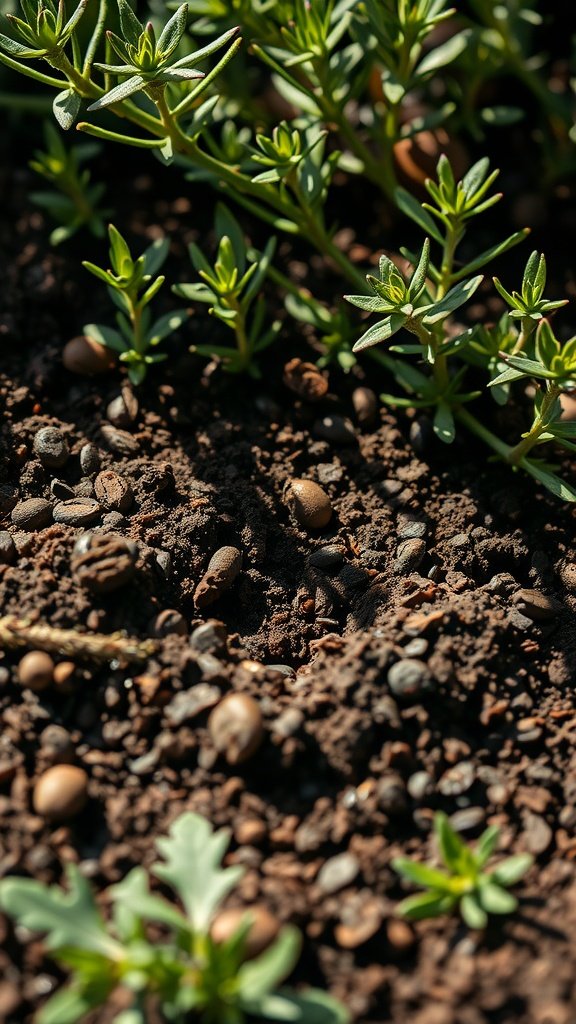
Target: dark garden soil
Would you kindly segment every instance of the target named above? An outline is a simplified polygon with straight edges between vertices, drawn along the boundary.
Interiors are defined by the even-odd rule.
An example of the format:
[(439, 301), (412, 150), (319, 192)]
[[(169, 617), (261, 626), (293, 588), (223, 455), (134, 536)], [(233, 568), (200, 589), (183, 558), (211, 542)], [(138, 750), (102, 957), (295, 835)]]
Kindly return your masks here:
[[(246, 874), (231, 902), (264, 901), (275, 914), (302, 927), (305, 948), (294, 981), (329, 987), (364, 1024), (572, 1024), (576, 1019), (576, 628), (576, 554), (573, 511), (492, 462), (467, 436), (448, 451), (432, 441), (428, 424), (379, 406), (372, 421), (359, 421), (351, 396), (357, 386), (393, 389), (368, 361), (350, 377), (331, 370), (329, 393), (318, 403), (304, 401), (283, 383), (283, 365), (293, 357), (311, 358), (302, 338), (285, 337), (268, 359), (260, 383), (229, 378), (181, 352), (215, 326), (195, 314), (185, 337), (168, 346), (172, 358), (139, 390), (133, 420), (110, 422), (107, 405), (121, 392), (119, 372), (89, 380), (62, 369), (61, 347), (86, 321), (110, 316), (103, 289), (78, 270), (81, 247), (50, 252), (45, 225), (22, 198), (30, 183), (20, 171), (3, 189), (0, 397), (0, 527), (14, 539), (0, 557), (0, 613), (86, 635), (116, 632), (157, 644), (147, 661), (131, 664), (62, 653), (58, 683), (37, 695), (18, 681), (17, 665), (25, 649), (0, 652), (0, 876), (15, 872), (57, 882), (66, 863), (77, 862), (99, 891), (122, 878), (132, 865), (152, 863), (155, 840), (185, 808), (232, 829), (230, 861), (245, 864)], [(389, 862), (400, 853), (432, 859), (431, 819), (439, 808), (469, 840), (489, 824), (501, 825), (501, 852), (531, 851), (536, 863), (520, 887), (521, 911), (474, 934), (450, 917), (412, 927), (393, 915), (404, 891)], [(72, 569), (73, 546), (85, 528), (59, 522), (62, 500), (93, 498), (98, 472), (117, 473), (115, 499), (97, 500), (92, 527), (98, 535), (135, 542), (138, 558), (134, 576), (113, 594), (91, 593)], [(0, 1021), (24, 1024), (62, 977), (35, 940), (0, 917)], [(161, 227), (174, 235), (174, 256), (183, 256), (185, 239), (211, 217), (207, 195), (190, 207), (177, 174), (173, 201), (155, 205), (145, 176), (126, 197), (126, 227), (141, 245)], [(218, 755), (207, 729), (209, 710), (232, 688), (259, 699), (267, 736), (253, 758), (234, 766)], [(31, 808), (38, 775), (59, 760), (81, 765), (89, 774), (89, 802), (72, 820), (51, 826)], [(293, 478), (316, 481), (331, 499), (332, 517), (322, 530), (300, 525), (286, 497)], [(207, 606), (197, 588), (213, 555), (225, 545), (242, 551), (242, 569), (230, 588)], [(34, 436), (45, 426), (62, 430), (71, 452), (62, 468), (48, 469), (33, 451)], [(28, 499), (46, 499), (46, 525), (25, 529), (14, 523), (13, 506)], [(154, 638), (156, 616), (168, 608), (181, 613), (187, 633)], [(311, 268), (328, 289), (327, 271), (316, 260)], [(378, 248), (377, 226), (363, 241)], [(166, 629), (183, 625), (175, 614)]]

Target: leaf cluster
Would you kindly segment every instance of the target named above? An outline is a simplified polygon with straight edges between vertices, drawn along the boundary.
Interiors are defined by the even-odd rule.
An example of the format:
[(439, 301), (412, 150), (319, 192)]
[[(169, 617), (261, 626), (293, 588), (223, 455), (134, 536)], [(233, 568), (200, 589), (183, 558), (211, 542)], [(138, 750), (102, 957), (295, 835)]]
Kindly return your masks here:
[[(88, 884), (75, 864), (67, 867), (67, 889), (13, 876), (0, 882), (0, 907), (26, 927), (45, 934), (46, 949), (73, 974), (70, 983), (50, 998), (39, 1013), (38, 1024), (74, 1024), (105, 1002), (118, 985), (132, 994), (132, 1008), (117, 1015), (114, 1024), (145, 1024), (147, 999), (153, 997), (158, 1001), (164, 1020), (177, 1022), (190, 1019), (221, 1024), (242, 1024), (248, 1014), (273, 1020), (320, 1024), (346, 1024), (349, 1018), (343, 1007), (329, 996), (314, 989), (303, 993), (277, 987), (293, 969), (300, 952), (300, 935), (294, 927), (285, 925), (271, 945), (254, 960), (245, 959), (246, 938), (252, 923), (249, 912), (229, 939), (217, 943), (210, 937), (210, 927), (223, 901), (237, 884), (244, 869), (220, 866), (230, 838), (225, 830), (215, 832), (205, 818), (186, 812), (174, 822), (168, 835), (156, 843), (161, 859), (152, 865), (149, 873), (175, 894), (181, 906), (152, 891), (147, 870), (136, 866), (122, 881), (106, 890), (106, 902), (111, 906), (111, 921), (104, 921)], [(161, 926), (167, 937), (157, 945), (147, 938), (147, 925), (152, 922)]]
[(164, 353), (150, 352), (186, 321), (189, 315), (189, 310), (172, 311), (153, 321), (149, 307), (164, 282), (166, 277), (156, 275), (168, 255), (169, 239), (157, 239), (136, 260), (132, 257), (128, 244), (112, 223), (108, 228), (110, 244), (109, 252), (110, 268), (104, 269), (89, 261), (83, 261), (84, 268), (106, 284), (111, 300), (117, 308), (116, 318), (117, 328), (99, 324), (89, 324), (84, 327), (85, 334), (119, 354), (120, 360), (127, 364), (128, 374), (133, 384), (140, 384), (143, 380), (149, 365), (163, 361), (168, 357)]
[(398, 914), (413, 920), (432, 917), (451, 912), (457, 908), (468, 926), (475, 929), (485, 928), (490, 914), (501, 915), (511, 913), (517, 908), (518, 900), (506, 890), (522, 879), (534, 861), (529, 854), (519, 854), (502, 861), (494, 868), (488, 870), (487, 865), (497, 847), (500, 831), (496, 826), (489, 827), (481, 836), (475, 849), (469, 847), (452, 827), (446, 815), (440, 812), (435, 815), (434, 828), (441, 859), (447, 871), (443, 871), (403, 857), (393, 860), (393, 867), (402, 877), (424, 888), (425, 892), (408, 897), (397, 908)]

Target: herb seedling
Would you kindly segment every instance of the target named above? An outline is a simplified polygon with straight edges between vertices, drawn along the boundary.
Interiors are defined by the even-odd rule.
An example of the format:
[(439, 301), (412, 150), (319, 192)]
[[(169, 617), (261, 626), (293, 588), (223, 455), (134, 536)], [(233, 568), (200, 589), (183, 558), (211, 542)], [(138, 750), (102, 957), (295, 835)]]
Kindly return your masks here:
[(50, 243), (55, 246), (68, 239), (84, 226), (98, 239), (105, 235), (105, 220), (110, 211), (97, 208), (105, 190), (104, 184), (90, 184), (91, 174), (87, 168), (82, 169), (81, 165), (96, 154), (100, 148), (97, 144), (91, 143), (67, 148), (53, 125), (46, 121), (44, 127), (45, 151), (37, 150), (29, 166), (54, 186), (55, 191), (32, 192), (29, 197), (39, 206), (45, 209), (59, 223), (50, 236)]
[(85, 334), (120, 354), (120, 360), (127, 364), (129, 379), (136, 385), (143, 381), (149, 365), (165, 360), (167, 355), (151, 352), (160, 342), (180, 327), (190, 315), (188, 310), (172, 311), (153, 321), (148, 306), (165, 281), (164, 276), (154, 277), (165, 261), (170, 245), (168, 239), (156, 240), (134, 261), (126, 241), (114, 226), (109, 225), (110, 248), (109, 253), (111, 269), (105, 269), (85, 260), (84, 267), (106, 284), (111, 298), (119, 310), (116, 315), (117, 328), (99, 324), (87, 324), (83, 329)]
[[(119, 986), (132, 993), (132, 1008), (119, 1013), (114, 1024), (146, 1024), (148, 999), (155, 999), (164, 1020), (180, 1024), (193, 1019), (208, 1024), (242, 1024), (247, 1015), (313, 1024), (347, 1024), (350, 1018), (342, 1005), (317, 989), (300, 992), (276, 986), (291, 972), (299, 956), (300, 936), (296, 928), (285, 925), (271, 945), (255, 959), (245, 960), (246, 939), (251, 926), (249, 910), (235, 933), (221, 943), (211, 939), (211, 926), (222, 903), (244, 873), (242, 867), (220, 867), (229, 840), (225, 830), (214, 832), (208, 821), (193, 813), (184, 813), (173, 823), (168, 836), (158, 840), (156, 846), (163, 859), (153, 864), (149, 872), (172, 890), (180, 900), (181, 908), (151, 891), (147, 871), (139, 866), (105, 893), (113, 914), (109, 923), (103, 919), (86, 880), (74, 864), (67, 865), (68, 890), (13, 876), (0, 882), (0, 907), (29, 929), (46, 933), (46, 947), (60, 963), (72, 969), (72, 981), (46, 1002), (37, 1019), (38, 1024), (74, 1024), (95, 1008), (105, 1005), (112, 991)], [(167, 938), (155, 945), (146, 936), (149, 921), (164, 927)]]
[(221, 359), (226, 370), (232, 373), (247, 372), (256, 377), (261, 376), (255, 357), (272, 343), (280, 330), (280, 320), (265, 328), (266, 305), (261, 292), (276, 245), (274, 236), (268, 242), (263, 253), (251, 252), (252, 261), (250, 262), (241, 228), (229, 210), (219, 204), (216, 214), (215, 228), (219, 243), (217, 258), (212, 268), (196, 244), (189, 245), (190, 258), (204, 283), (176, 285), (172, 288), (176, 294), (189, 300), (208, 303), (212, 314), (234, 332), (237, 347), (202, 345), (192, 347), (191, 351), (205, 357)]
[[(462, 265), (457, 262), (458, 249), (468, 230), (469, 222), (499, 201), (502, 195), (489, 192), (499, 172), (490, 170), (487, 159), (479, 160), (460, 181), (456, 181), (449, 162), (443, 155), (437, 165), (437, 179), (425, 182), (431, 200), (421, 204), (404, 189), (396, 192), (398, 207), (424, 231), (427, 237), (418, 256), (403, 248), (401, 252), (415, 268), (407, 279), (386, 255), (380, 259), (380, 278), (366, 277), (374, 296), (358, 295), (344, 296), (349, 302), (368, 312), (383, 314), (383, 318), (365, 332), (352, 348), (355, 353), (390, 340), (403, 328), (416, 339), (389, 345), (389, 352), (418, 357), (422, 369), (377, 350), (374, 357), (391, 372), (410, 397), (383, 395), (383, 400), (392, 405), (434, 409), (434, 431), (441, 442), (452, 443), (458, 423), (464, 425), (491, 447), (495, 454), (514, 468), (521, 468), (563, 500), (576, 501), (576, 489), (556, 474), (556, 465), (530, 455), (534, 447), (550, 440), (571, 451), (570, 428), (560, 422), (559, 393), (575, 386), (574, 339), (562, 348), (545, 317), (566, 303), (545, 298), (546, 264), (544, 256), (534, 251), (527, 261), (520, 291), (508, 292), (496, 277), (493, 282), (509, 309), (494, 327), (478, 325), (459, 333), (449, 329), (449, 316), (473, 295), (483, 278), (475, 273), (524, 239), (528, 231), (518, 231)], [(470, 365), (482, 368), (498, 402), (509, 401), (513, 382), (529, 377), (546, 382), (535, 394), (532, 426), (516, 444), (508, 444), (495, 435), (467, 406), (482, 394), (465, 386)], [(439, 260), (432, 260), (432, 243), (440, 248)]]
[(446, 815), (438, 812), (434, 820), (434, 828), (442, 861), (447, 869), (447, 873), (406, 858), (396, 858), (391, 864), (401, 876), (425, 888), (425, 892), (407, 898), (396, 908), (399, 914), (413, 920), (438, 916), (458, 908), (466, 924), (472, 928), (485, 928), (489, 914), (509, 914), (517, 908), (518, 900), (506, 890), (521, 880), (534, 862), (529, 854), (521, 854), (508, 858), (489, 871), (486, 866), (497, 846), (500, 831), (495, 825), (485, 830), (474, 849), (470, 848), (452, 828)]

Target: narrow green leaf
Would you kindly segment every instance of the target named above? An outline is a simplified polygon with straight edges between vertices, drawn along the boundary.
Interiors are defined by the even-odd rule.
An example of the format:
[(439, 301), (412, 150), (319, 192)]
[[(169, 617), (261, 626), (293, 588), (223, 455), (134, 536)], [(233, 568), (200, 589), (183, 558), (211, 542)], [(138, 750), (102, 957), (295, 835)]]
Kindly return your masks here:
[(433, 430), (437, 437), (444, 443), (449, 444), (454, 441), (456, 431), (454, 417), (450, 406), (443, 402), (439, 402), (436, 407), (433, 423)]
[(457, 904), (457, 897), (432, 891), (418, 894), (409, 897), (401, 902), (396, 909), (397, 914), (410, 920), (419, 920), (439, 916), (452, 911)]
[(461, 863), (462, 854), (466, 851), (466, 845), (452, 827), (446, 814), (439, 812), (435, 815), (434, 822), (434, 827), (442, 860), (449, 869), (457, 873)]
[[(564, 501), (576, 502), (576, 490), (551, 471), (544, 469), (537, 465), (531, 460), (524, 458), (520, 464), (532, 477), (542, 484), (554, 495)], [(501, 881), (498, 876), (497, 881)]]
[(476, 893), (467, 893), (460, 899), (460, 909), (463, 919), (470, 928), (475, 929), (482, 929), (486, 927), (488, 921), (488, 917), (486, 912), (480, 904)]
[(517, 908), (518, 904), (517, 898), (498, 885), (490, 882), (486, 882), (478, 887), (478, 900), (483, 909), (488, 913), (497, 914), (506, 914), (514, 912)]
[(236, 983), (242, 1002), (249, 1005), (257, 1002), (277, 987), (292, 971), (299, 957), (301, 945), (301, 937), (297, 928), (285, 925), (281, 930), (275, 942), (257, 958), (241, 965), (236, 977)]
[(443, 239), (441, 234), (432, 218), (417, 200), (408, 192), (402, 188), (397, 188), (394, 193), (394, 198), (398, 209), (422, 228), (424, 232), (440, 244), (443, 245)]
[(53, 102), (53, 112), (56, 120), (62, 129), (67, 130), (72, 128), (77, 119), (81, 106), (81, 97), (71, 89), (58, 93)]
[(430, 867), (422, 863), (415, 862), (407, 858), (396, 858), (392, 860), (391, 865), (395, 871), (405, 878), (420, 885), (431, 888), (450, 891), (450, 880), (449, 876), (440, 871)]
[(475, 858), (479, 868), (483, 868), (497, 848), (500, 835), (500, 828), (497, 826), (491, 826), (484, 831), (480, 837), (475, 853)]
[(491, 880), (499, 885), (508, 887), (514, 885), (523, 878), (533, 864), (534, 861), (532, 856), (528, 854), (518, 854), (506, 859), (498, 865), (491, 874)]
[(354, 345), (352, 351), (356, 353), (377, 344), (382, 341), (388, 339), (404, 326), (408, 319), (405, 314), (394, 313), (368, 330)]

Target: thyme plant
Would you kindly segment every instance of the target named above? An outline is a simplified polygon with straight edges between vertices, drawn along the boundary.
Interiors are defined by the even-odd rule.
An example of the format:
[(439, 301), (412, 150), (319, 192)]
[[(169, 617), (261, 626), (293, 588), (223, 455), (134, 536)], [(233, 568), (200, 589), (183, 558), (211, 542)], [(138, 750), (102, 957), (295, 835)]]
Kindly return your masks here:
[(189, 316), (189, 310), (172, 311), (152, 321), (149, 307), (165, 280), (164, 276), (154, 277), (167, 257), (169, 246), (168, 239), (160, 239), (152, 243), (138, 259), (133, 259), (126, 241), (114, 225), (109, 225), (110, 246), (109, 251), (110, 269), (105, 269), (85, 260), (83, 266), (107, 285), (110, 297), (118, 310), (116, 317), (117, 327), (92, 323), (84, 326), (84, 333), (103, 345), (118, 353), (121, 361), (127, 365), (128, 374), (132, 383), (139, 384), (143, 381), (149, 365), (164, 361), (167, 355), (150, 351), (181, 326)]
[(215, 232), (219, 240), (217, 257), (213, 268), (195, 243), (189, 246), (191, 260), (203, 282), (199, 283), (175, 285), (172, 290), (178, 295), (189, 300), (210, 304), (209, 312), (234, 332), (236, 347), (213, 345), (194, 345), (191, 350), (205, 358), (219, 358), (228, 372), (239, 373), (246, 371), (257, 378), (261, 374), (255, 357), (274, 342), (282, 324), (277, 320), (265, 328), (266, 304), (260, 291), (269, 269), (276, 245), (276, 239), (272, 237), (261, 254), (252, 250), (250, 261), (241, 227), (228, 209), (219, 204), (216, 212)]

